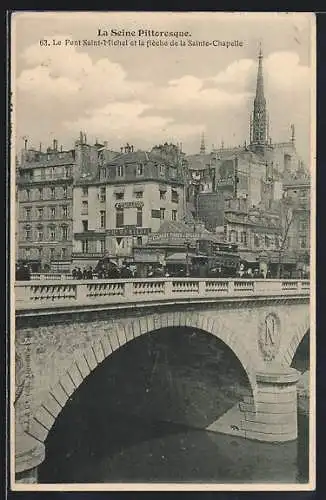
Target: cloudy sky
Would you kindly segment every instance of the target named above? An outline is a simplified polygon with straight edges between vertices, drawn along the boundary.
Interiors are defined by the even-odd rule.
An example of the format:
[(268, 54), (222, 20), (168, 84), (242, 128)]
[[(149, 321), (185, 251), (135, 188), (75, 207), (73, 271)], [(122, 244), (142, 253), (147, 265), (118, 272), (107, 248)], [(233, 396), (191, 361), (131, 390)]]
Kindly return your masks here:
[[(208, 150), (213, 144), (238, 145), (249, 139), (249, 113), (252, 108), (256, 79), (258, 44), (263, 43), (265, 91), (270, 119), (270, 134), (273, 141), (287, 141), (290, 136), (290, 124), (295, 123), (298, 151), (307, 163), (309, 158), (311, 126), (310, 122), (311, 92), (314, 80), (311, 37), (314, 18), (312, 14), (289, 14), (153, 13), (16, 13), (13, 18), (12, 74), (15, 109), (14, 120), (17, 148), (22, 146), (24, 136), (28, 137), (30, 145), (38, 148), (40, 143), (46, 148), (55, 137), (64, 148), (71, 148), (81, 129), (86, 132), (88, 141), (107, 140), (110, 147), (115, 149), (128, 142), (139, 148), (147, 148), (156, 143), (167, 141), (182, 142), (184, 152), (193, 153), (199, 151), (200, 135), (204, 131)], [(97, 29), (147, 29), (191, 32), (191, 40), (236, 40), (244, 42), (242, 47), (163, 47), (159, 48), (125, 47), (91, 47), (41, 46), (39, 41), (45, 38), (49, 40), (97, 40)]]

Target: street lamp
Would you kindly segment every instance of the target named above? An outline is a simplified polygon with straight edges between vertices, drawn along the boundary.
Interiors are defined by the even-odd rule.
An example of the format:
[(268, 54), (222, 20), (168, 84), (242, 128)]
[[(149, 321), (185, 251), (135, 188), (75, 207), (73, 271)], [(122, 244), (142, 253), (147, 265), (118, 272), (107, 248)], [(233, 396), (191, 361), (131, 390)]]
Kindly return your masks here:
[(189, 277), (190, 275), (189, 255), (190, 243), (190, 241), (188, 240), (185, 241), (186, 249), (186, 276)]

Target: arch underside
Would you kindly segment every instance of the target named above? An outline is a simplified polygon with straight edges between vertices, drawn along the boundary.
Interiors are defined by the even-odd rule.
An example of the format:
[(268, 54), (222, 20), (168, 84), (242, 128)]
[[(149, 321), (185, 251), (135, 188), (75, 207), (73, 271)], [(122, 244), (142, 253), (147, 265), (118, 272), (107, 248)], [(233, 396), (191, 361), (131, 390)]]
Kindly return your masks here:
[(165, 314), (153, 315), (134, 319), (126, 324), (116, 323), (110, 332), (105, 334), (80, 355), (74, 359), (69, 369), (60, 377), (58, 381), (48, 392), (45, 398), (32, 417), (30, 425), (29, 434), (41, 442), (45, 441), (49, 432), (68, 400), (90, 373), (114, 352), (127, 343), (145, 334), (149, 334), (168, 327), (188, 327), (197, 329), (212, 335), (221, 341), (231, 349), (240, 362), (248, 378), (254, 400), (256, 389), (256, 372), (249, 352), (237, 334), (231, 331), (212, 318), (208, 318), (199, 313), (174, 312)]
[(310, 318), (308, 314), (304, 321), (297, 329), (297, 330), (292, 337), (290, 342), (287, 347), (282, 357), (282, 364), (287, 366), (291, 366), (294, 357), (296, 353), (298, 348), (306, 334), (308, 334), (310, 330)]

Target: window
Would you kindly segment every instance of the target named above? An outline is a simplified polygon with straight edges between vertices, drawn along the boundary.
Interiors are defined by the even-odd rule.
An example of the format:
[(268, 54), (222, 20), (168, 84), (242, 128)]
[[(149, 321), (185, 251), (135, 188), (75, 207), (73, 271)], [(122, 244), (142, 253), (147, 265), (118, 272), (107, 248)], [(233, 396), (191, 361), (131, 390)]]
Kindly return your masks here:
[(39, 200), (42, 200), (43, 198), (43, 190), (44, 189), (40, 188), (38, 190), (38, 196)]
[(233, 243), (236, 243), (238, 239), (238, 236), (237, 231), (233, 230), (232, 229), (230, 233), (231, 239), (229, 240)]
[(241, 232), (240, 236), (240, 240), (243, 245), (246, 246), (247, 246), (247, 233), (245, 232)]
[(300, 238), (300, 248), (306, 248), (307, 246), (307, 241), (306, 236), (305, 238), (304, 236)]
[(117, 176), (119, 177), (123, 177), (124, 175), (124, 167), (120, 165), (120, 166), (117, 167)]
[(30, 220), (31, 216), (31, 210), (30, 208), (26, 208), (25, 211), (25, 218), (28, 220)]
[(106, 227), (106, 212), (103, 210), (104, 211), (100, 211), (100, 228), (102, 228), (102, 229)]
[(83, 240), (82, 243), (82, 253), (88, 253), (88, 240)]
[(42, 219), (43, 217), (43, 208), (38, 208), (38, 219)]
[(178, 203), (179, 199), (179, 196), (177, 191), (172, 189), (171, 192), (171, 201), (174, 203)]
[(165, 174), (165, 165), (161, 164), (159, 167), (159, 170), (160, 176), (164, 176)]
[(81, 212), (83, 215), (87, 215), (88, 213), (88, 203), (87, 201), (83, 201), (82, 204), (82, 210)]
[(280, 244), (279, 236), (277, 234), (275, 237), (275, 248), (278, 249)]
[(43, 250), (44, 249), (40, 248), (38, 250), (38, 258), (41, 259), (42, 258)]
[(163, 220), (164, 220), (165, 216), (165, 208), (160, 208), (160, 219)]
[(140, 227), (142, 226), (143, 222), (143, 215), (142, 208), (137, 208), (137, 220), (136, 225)]
[(171, 167), (170, 170), (170, 174), (171, 178), (175, 179), (177, 174), (177, 169), (173, 167)]
[(260, 246), (260, 242), (259, 237), (256, 233), (254, 236), (254, 246), (258, 247)]
[(50, 241), (54, 241), (56, 238), (56, 234), (55, 227), (53, 226), (51, 226), (49, 230), (49, 237)]
[(55, 188), (53, 187), (51, 188), (50, 189), (50, 198), (53, 199), (55, 198)]
[(67, 187), (64, 187), (63, 190), (63, 198), (67, 198)]
[(166, 198), (166, 191), (164, 190), (160, 190), (160, 200), (165, 200)]
[(106, 200), (106, 188), (101, 186), (100, 191), (99, 197), (101, 202), (105, 202)]
[(63, 207), (62, 205), (62, 217), (65, 218), (67, 217), (68, 213), (68, 208), (65, 204)]
[(49, 253), (50, 251), (50, 260), (53, 260), (54, 258), (55, 250), (54, 248), (50, 248)]
[(102, 255), (105, 251), (105, 240), (100, 240), (100, 251)]
[(30, 200), (30, 190), (28, 189), (27, 188), (25, 192), (26, 196), (26, 200)]
[(41, 179), (44, 180), (46, 176), (46, 172), (45, 168), (42, 168), (40, 169), (41, 173)]
[(172, 210), (172, 221), (176, 221), (177, 219), (177, 210)]
[(55, 171), (54, 167), (51, 167), (49, 171), (50, 173), (50, 177), (51, 179), (54, 178)]
[(43, 241), (43, 235), (44, 237), (43, 231), (43, 227), (38, 227), (37, 230), (37, 241)]
[(26, 241), (30, 241), (31, 239), (32, 231), (31, 233), (31, 228), (29, 227), (28, 226), (25, 230), (25, 239)]
[(84, 220), (82, 221), (83, 231), (88, 231), (88, 220)]
[(61, 258), (64, 259), (67, 257), (67, 248), (64, 248), (64, 246), (61, 250)]
[(135, 191), (135, 197), (139, 199), (143, 198), (143, 192), (141, 191)]
[(136, 170), (136, 176), (142, 176), (143, 174), (143, 164), (141, 163), (137, 165)]
[(64, 170), (64, 177), (66, 177), (66, 178), (70, 176), (70, 167), (65, 167)]
[(88, 195), (88, 187), (86, 186), (85, 185), (82, 189), (82, 195), (83, 197), (87, 197)]
[(299, 224), (299, 231), (307, 231), (308, 227), (307, 220), (305, 219), (300, 219)]
[(121, 208), (116, 208), (116, 227), (122, 227), (124, 224), (124, 210)]
[(62, 240), (66, 241), (68, 238), (68, 227), (66, 226), (62, 226)]
[(54, 207), (50, 207), (50, 218), (55, 218), (56, 214), (56, 208)]
[(139, 236), (137, 238), (137, 244), (138, 246), (142, 246), (142, 238), (143, 237)]
[(115, 196), (116, 200), (123, 200), (124, 198), (124, 192), (117, 192), (119, 193), (115, 193)]

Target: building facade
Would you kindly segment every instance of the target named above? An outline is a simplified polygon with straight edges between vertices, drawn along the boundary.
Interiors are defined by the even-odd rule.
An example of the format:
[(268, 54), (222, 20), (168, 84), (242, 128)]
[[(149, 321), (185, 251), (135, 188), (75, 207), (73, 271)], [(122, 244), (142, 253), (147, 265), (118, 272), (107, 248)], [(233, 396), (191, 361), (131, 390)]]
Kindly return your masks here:
[(73, 187), (76, 180), (82, 178), (89, 178), (97, 168), (100, 162), (112, 157), (114, 153), (109, 150), (106, 145), (100, 144), (91, 145), (87, 143), (86, 135), (81, 132), (79, 138), (76, 142), (73, 149), (64, 151), (62, 147), (58, 148), (58, 141), (53, 139), (53, 145), (44, 151), (27, 147), (27, 140), (25, 140), (25, 147), (21, 153), (21, 158), (16, 171), (16, 188), (17, 192), (16, 211), (16, 218), (18, 226), (16, 232), (16, 261), (29, 264), (33, 271), (46, 270), (63, 272), (71, 270), (73, 243)]
[(283, 236), (282, 255), (291, 252), (295, 255), (298, 269), (305, 273), (309, 272), (310, 254), (310, 219), (310, 177), (302, 163), (299, 163), (297, 171), (286, 179), (283, 184), (282, 214)]
[(53, 147), (43, 152), (41, 150), (27, 149), (27, 142), (22, 152), (21, 159), (17, 174), (17, 187), (18, 205), (17, 209), (18, 227), (18, 251), (17, 260), (30, 264), (33, 270), (49, 269), (67, 270), (71, 261), (72, 245), (72, 194), (74, 167), (76, 160), (75, 150), (66, 151), (58, 150), (57, 141), (53, 140)]
[(127, 145), (112, 161), (104, 162), (98, 167), (96, 175), (91, 178), (79, 178), (74, 188), (73, 203), (74, 211), (73, 218), (74, 222), (73, 229), (74, 238), (73, 245), (73, 261), (75, 265), (94, 265), (104, 254), (119, 260), (132, 257), (134, 247), (145, 244), (149, 234), (158, 230), (162, 221), (170, 220), (177, 221), (183, 217), (185, 208), (183, 168), (178, 148), (166, 144), (165, 147), (154, 147), (151, 152), (139, 151), (134, 151), (133, 146)]

